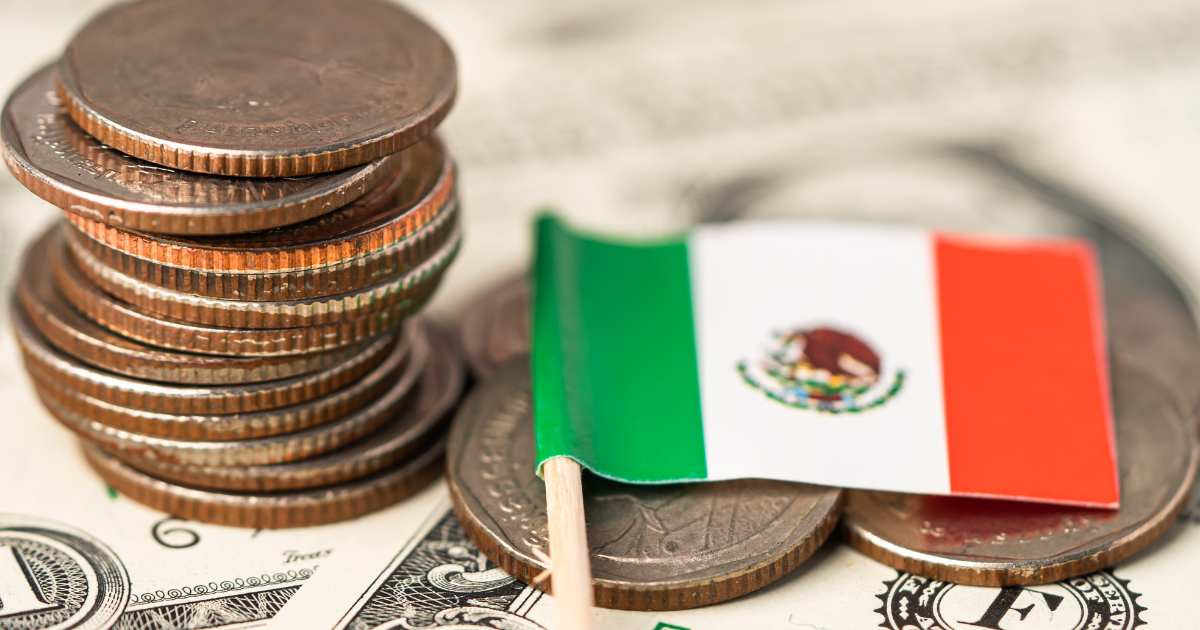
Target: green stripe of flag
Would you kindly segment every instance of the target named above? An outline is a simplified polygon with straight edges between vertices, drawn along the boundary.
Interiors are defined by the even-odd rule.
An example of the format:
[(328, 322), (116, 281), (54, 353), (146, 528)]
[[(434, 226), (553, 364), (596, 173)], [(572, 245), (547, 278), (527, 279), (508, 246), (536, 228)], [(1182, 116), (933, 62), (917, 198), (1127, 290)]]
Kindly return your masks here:
[(572, 456), (600, 475), (633, 481), (654, 482), (701, 479), (706, 476), (700, 396), (686, 242), (680, 239), (643, 246), (604, 241), (574, 234), (553, 217), (541, 217), (537, 223), (532, 358), (534, 410), (539, 465), (548, 458), (563, 455)]

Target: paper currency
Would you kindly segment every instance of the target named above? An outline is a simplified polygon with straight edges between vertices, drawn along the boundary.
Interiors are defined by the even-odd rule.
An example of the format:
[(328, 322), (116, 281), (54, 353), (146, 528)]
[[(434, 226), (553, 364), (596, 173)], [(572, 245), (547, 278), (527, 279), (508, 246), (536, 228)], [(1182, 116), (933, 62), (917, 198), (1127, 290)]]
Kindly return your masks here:
[[(957, 228), (956, 213), (968, 208), (1015, 232), (1076, 233), (1078, 218), (1037, 212), (1047, 200), (1071, 206), (1115, 198), (1128, 223), (1157, 220), (1156, 243), (1169, 236), (1177, 253), (1194, 243), (1200, 228), (1182, 218), (1200, 202), (1185, 166), (1155, 167), (1181, 161), (1142, 140), (1175, 138), (1192, 124), (1181, 84), (1200, 64), (1200, 8), (1178, 0), (1059, 2), (1030, 5), (990, 0), (962, 9), (937, 0), (900, 4), (581, 1), (551, 6), (530, 0), (502, 5), (471, 0), (409, 3), (450, 39), (461, 61), (463, 90), (456, 114), (445, 125), (447, 140), (461, 158), (467, 246), (432, 310), (453, 316), (491, 282), (525, 266), (529, 215), (547, 203), (587, 225), (653, 232), (698, 220), (808, 207), (876, 209), (897, 214), (919, 207)], [(297, 629), (418, 627), (452, 623), (500, 627), (500, 618), (551, 629), (553, 598), (496, 579), (492, 590), (466, 593), (442, 587), (465, 580), (490, 585), (489, 569), (454, 526), (440, 485), (390, 509), (352, 522), (303, 530), (261, 531), (182, 523), (110, 494), (75, 450), (74, 440), (39, 408), (9, 334), (0, 334), (0, 512), (15, 520), (37, 518), (104, 544), (128, 571), (130, 603), (113, 616), (122, 628), (212, 628), (235, 625)], [(1200, 556), (1200, 506), (1194, 498), (1185, 518), (1149, 549), (1086, 582), (1011, 591), (924, 583), (869, 560), (840, 543), (828, 544), (798, 571), (759, 593), (714, 607), (664, 614), (597, 611), (600, 628), (639, 630), (742, 628), (829, 630), (920, 627), (989, 620), (1005, 628), (1071, 627), (1085, 618), (1103, 627), (1179, 628), (1195, 625), (1196, 558)], [(965, 160), (990, 164), (1028, 186), (1018, 195), (1014, 179), (960, 181), (953, 161), (905, 168), (885, 163), (873, 179), (833, 176), (814, 186), (784, 186), (764, 168), (787, 145), (796, 156), (826, 153), (844, 131), (856, 129), (868, 143), (887, 128), (952, 139)], [(13, 62), (0, 68), (3, 93), (58, 52), (76, 27), (104, 4), (91, 0), (0, 1), (0, 53)], [(12, 286), (21, 248), (58, 213), (3, 173), (0, 182), (0, 282)], [(1044, 171), (1016, 168), (1003, 155), (979, 149), (1015, 140), (1023, 147), (1053, 148), (1052, 173), (1070, 172), (1073, 189), (1046, 185)], [(9, 563), (0, 558), (0, 600), (35, 605)], [(1153, 264), (1102, 228), (1094, 229), (1111, 254), (1139, 270)], [(1185, 301), (1159, 272), (1137, 282), (1169, 305)], [(1171, 271), (1180, 279), (1200, 278), (1200, 261), (1181, 257)], [(1137, 127), (1113, 127), (1138, 103)], [(1131, 128), (1116, 143), (1100, 131)], [(447, 611), (484, 607), (475, 618)], [(0, 306), (0, 324), (9, 327), (7, 304)], [(822, 158), (790, 170), (832, 163)], [(64, 541), (65, 555), (81, 553)]]

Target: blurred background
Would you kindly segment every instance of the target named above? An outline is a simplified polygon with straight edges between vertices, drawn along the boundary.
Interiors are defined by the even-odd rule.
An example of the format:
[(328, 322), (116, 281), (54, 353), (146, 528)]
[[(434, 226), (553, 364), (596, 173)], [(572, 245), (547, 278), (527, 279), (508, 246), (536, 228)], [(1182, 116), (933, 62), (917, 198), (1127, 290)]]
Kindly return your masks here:
[[(406, 4), (444, 33), (460, 57), (460, 97), (442, 131), (461, 163), (466, 246), (435, 303), (433, 311), (451, 318), (481, 290), (523, 268), (529, 253), (529, 216), (539, 208), (553, 207), (584, 226), (644, 235), (740, 213), (779, 191), (778, 173), (769, 172), (774, 155), (793, 155), (790, 169), (813, 169), (812, 162), (795, 159), (899, 137), (987, 149), (1099, 206), (1115, 228), (1143, 244), (1194, 298), (1200, 287), (1200, 147), (1200, 3), (1171, 0), (948, 1), (802, 0), (565, 0), (412, 0)], [(6, 94), (35, 69), (56, 58), (79, 25), (108, 3), (101, 0), (0, 0), (0, 89)], [(58, 215), (56, 210), (27, 192), (6, 171), (0, 177), (0, 279), (8, 296), (23, 243)], [(986, 204), (997, 191), (978, 189), (942, 201)], [(937, 185), (918, 194), (892, 203), (927, 205)]]

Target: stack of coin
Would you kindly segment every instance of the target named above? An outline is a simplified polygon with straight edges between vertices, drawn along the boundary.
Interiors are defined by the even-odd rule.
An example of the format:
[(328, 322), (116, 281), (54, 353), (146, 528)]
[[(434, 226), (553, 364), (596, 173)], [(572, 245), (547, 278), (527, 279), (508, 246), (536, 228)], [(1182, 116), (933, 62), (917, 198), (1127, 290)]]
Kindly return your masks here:
[(74, 37), (61, 60), (29, 77), (8, 100), (1, 124), (7, 166), (28, 189), (63, 210), (66, 217), (28, 249), (14, 304), (16, 334), (38, 393), (53, 416), (84, 439), (85, 457), (113, 488), (143, 503), (185, 518), (250, 527), (302, 526), (350, 518), (393, 503), (426, 485), (441, 472), (447, 415), (459, 399), (466, 372), (455, 340), (413, 317), (435, 290), (460, 246), (455, 164), (433, 131), (454, 101), (456, 65), (447, 44), (416, 16), (382, 0), (295, 0), (275, 9), (260, 3), (225, 0), (196, 3), (144, 0), (119, 5), (95, 17)]

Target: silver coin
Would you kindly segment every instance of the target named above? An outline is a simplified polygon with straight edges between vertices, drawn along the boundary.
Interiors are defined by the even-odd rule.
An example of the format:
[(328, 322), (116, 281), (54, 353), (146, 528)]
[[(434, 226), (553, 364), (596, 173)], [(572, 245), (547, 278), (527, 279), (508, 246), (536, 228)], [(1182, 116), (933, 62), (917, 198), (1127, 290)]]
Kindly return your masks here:
[(850, 544), (873, 558), (904, 571), (963, 584), (1003, 586), (1052, 582), (1100, 570), (1139, 551), (1164, 532), (1179, 516), (1194, 483), (1200, 456), (1189, 413), (1175, 393), (1130, 360), (1119, 357), (1113, 362), (1114, 406), (1120, 476), (1121, 506), (1117, 511), (1014, 502), (850, 490), (841, 526)]
[[(174, 463), (220, 466), (266, 465), (305, 459), (351, 444), (369, 435), (394, 415), (410, 400), (428, 355), (428, 344), (423, 334), (414, 338), (411, 353), (396, 351), (361, 382), (368, 388), (378, 383), (391, 385), (379, 398), (343, 417), (297, 431), (252, 439), (215, 441), (181, 440), (140, 434), (112, 427), (87, 417), (61, 403), (57, 397), (45, 393), (39, 384), (39, 393), (45, 406), (59, 421), (82, 437), (114, 453)], [(183, 417), (180, 422), (206, 421), (212, 418)], [(263, 423), (275, 420), (267, 416)]]
[(529, 351), (528, 310), (529, 291), (524, 275), (505, 281), (492, 289), (466, 309), (460, 328), (460, 333), (472, 374), (479, 379), (486, 379), (506, 362)]
[[(801, 564), (829, 535), (840, 513), (842, 490), (767, 480), (752, 480), (655, 486), (623, 484), (585, 475), (585, 504), (597, 606), (634, 610), (676, 610), (720, 602), (766, 586)], [(491, 560), (526, 583), (547, 567), (533, 552), (534, 547), (548, 553), (544, 485), (535, 473), (535, 451), (528, 362), (522, 357), (509, 362), (468, 397), (453, 422), (447, 449), (449, 487), (456, 514), (471, 538)]]
[(465, 366), (460, 352), (447, 333), (431, 326), (429, 330), (430, 353), (412, 402), (368, 438), (339, 450), (304, 460), (270, 465), (234, 467), (187, 465), (129, 456), (125, 453), (112, 453), (128, 465), (155, 478), (196, 488), (245, 492), (275, 492), (331, 485), (373, 474), (424, 450), (443, 436), (449, 422), (448, 416), (459, 400), (465, 383)]

